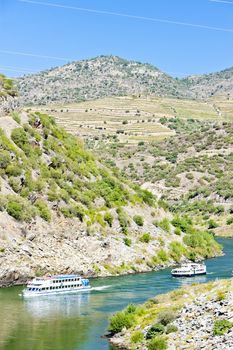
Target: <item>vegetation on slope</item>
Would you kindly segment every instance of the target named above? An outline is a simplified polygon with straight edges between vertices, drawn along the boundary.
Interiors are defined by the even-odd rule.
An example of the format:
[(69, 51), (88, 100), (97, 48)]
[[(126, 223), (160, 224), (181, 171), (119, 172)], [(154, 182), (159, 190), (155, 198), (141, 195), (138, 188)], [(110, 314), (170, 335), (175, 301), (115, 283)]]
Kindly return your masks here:
[[(140, 189), (136, 192), (129, 189), (108, 171), (96, 162), (92, 154), (84, 150), (80, 140), (57, 127), (52, 117), (37, 113), (30, 115), (28, 122), (13, 129), (9, 140), (1, 129), (0, 138), (2, 151), (0, 155), (1, 175), (8, 183), (14, 193), (1, 197), (2, 207), (6, 209), (9, 214), (19, 220), (30, 220), (34, 215), (39, 215), (49, 221), (51, 217), (51, 209), (66, 217), (78, 217), (82, 221), (85, 217), (92, 222), (96, 220), (102, 225), (110, 224), (110, 214), (101, 217), (100, 211), (106, 212), (113, 207), (120, 207), (130, 203), (141, 203), (150, 201), (150, 194)], [(99, 198), (103, 199), (100, 209), (96, 211), (95, 201)], [(14, 113), (14, 119), (20, 122), (20, 117)], [(154, 199), (151, 197), (152, 205)]]
[(232, 86), (233, 78), (233, 67), (226, 69), (219, 72), (213, 73), (194, 76), (190, 76), (184, 79), (182, 79), (183, 83), (187, 84), (188, 89), (193, 93), (196, 98), (205, 98), (210, 96), (223, 95), (226, 99), (231, 99), (233, 92)]
[[(183, 348), (188, 349), (196, 349), (203, 348), (203, 344), (207, 347), (219, 349), (221, 348), (223, 340), (222, 336), (227, 335), (233, 326), (231, 309), (232, 297), (232, 280), (223, 280), (204, 284), (194, 284), (148, 300), (145, 304), (141, 305), (130, 304), (127, 308), (113, 315), (109, 321), (109, 330), (111, 334), (111, 342), (120, 348), (123, 344), (126, 349), (138, 349), (161, 350), (169, 349), (172, 345), (179, 349)], [(228, 343), (232, 342), (232, 333), (223, 341)]]
[[(53, 118), (44, 114), (38, 113), (22, 114), (13, 113), (15, 125), (12, 129), (10, 139), (1, 128), (0, 132), (0, 147), (1, 183), (0, 210), (5, 212), (19, 222), (31, 222), (39, 217), (46, 222), (51, 222), (58, 217), (66, 219), (76, 218), (85, 228), (88, 235), (95, 235), (96, 230), (104, 236), (110, 232), (117, 235), (128, 248), (146, 252), (146, 259), (140, 252), (136, 265), (145, 264), (148, 269), (156, 268), (186, 259), (194, 260), (203, 257), (210, 257), (221, 253), (221, 248), (214, 240), (211, 234), (196, 229), (189, 217), (175, 217), (172, 221), (151, 193), (125, 180), (117, 169), (109, 170), (96, 160), (92, 154), (85, 149), (79, 139), (57, 126)], [(134, 265), (123, 264), (114, 266), (110, 263), (103, 262), (105, 270), (112, 274), (118, 274), (127, 271), (138, 271)], [(143, 214), (139, 215), (139, 209)]]
[(11, 96), (13, 97), (17, 95), (17, 92), (15, 88), (12, 80), (6, 77), (2, 74), (0, 74), (0, 98), (3, 97)]
[[(232, 166), (233, 162), (233, 126), (232, 122), (216, 121), (203, 121), (195, 119), (186, 119), (161, 117), (158, 122), (172, 131), (176, 134), (160, 142), (147, 142), (139, 141), (137, 146), (120, 143), (118, 136), (95, 144), (95, 151), (103, 157), (107, 165), (120, 167), (126, 177), (142, 185), (146, 183), (148, 188), (154, 189), (168, 209), (176, 214), (186, 214), (194, 218), (197, 224), (206, 228), (214, 229), (220, 226), (232, 226), (233, 198)], [(87, 142), (92, 147), (90, 137)], [(144, 120), (144, 126), (148, 120)]]

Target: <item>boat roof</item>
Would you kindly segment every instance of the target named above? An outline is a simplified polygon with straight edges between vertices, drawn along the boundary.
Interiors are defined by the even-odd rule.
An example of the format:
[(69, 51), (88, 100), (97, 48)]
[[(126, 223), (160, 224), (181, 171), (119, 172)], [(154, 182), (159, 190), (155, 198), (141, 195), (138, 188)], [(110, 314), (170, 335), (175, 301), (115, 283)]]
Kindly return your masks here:
[(35, 277), (36, 280), (48, 280), (57, 279), (64, 280), (74, 278), (83, 278), (79, 275), (46, 275), (48, 276)]

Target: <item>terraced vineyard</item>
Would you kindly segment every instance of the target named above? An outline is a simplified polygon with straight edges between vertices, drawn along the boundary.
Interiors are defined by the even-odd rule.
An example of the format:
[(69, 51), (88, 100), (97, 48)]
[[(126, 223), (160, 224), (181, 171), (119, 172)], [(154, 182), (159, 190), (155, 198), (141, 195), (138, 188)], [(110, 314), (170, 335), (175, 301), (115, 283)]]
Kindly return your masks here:
[(95, 147), (98, 147), (101, 140), (110, 138), (117, 137), (120, 142), (126, 144), (135, 144), (141, 141), (147, 142), (165, 138), (174, 134), (173, 131), (160, 123), (159, 119), (164, 116), (169, 117), (192, 118), (203, 120), (216, 120), (223, 119), (227, 120), (233, 118), (233, 101), (219, 100), (214, 99), (202, 102), (193, 100), (183, 100), (168, 98), (155, 98), (151, 97), (145, 98), (123, 97), (117, 97), (115, 98), (106, 98), (94, 101), (88, 101), (76, 104), (43, 106), (34, 109), (48, 112), (55, 117), (59, 125), (87, 140), (91, 139), (95, 140)]

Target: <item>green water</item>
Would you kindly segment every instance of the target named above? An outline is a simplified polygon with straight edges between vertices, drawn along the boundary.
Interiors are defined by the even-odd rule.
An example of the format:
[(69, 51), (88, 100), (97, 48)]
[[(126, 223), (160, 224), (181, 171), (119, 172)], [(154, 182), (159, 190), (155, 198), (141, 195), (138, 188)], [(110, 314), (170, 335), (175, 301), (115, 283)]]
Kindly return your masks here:
[(94, 290), (82, 294), (44, 297), (24, 300), (18, 295), (23, 287), (16, 287), (5, 289), (0, 289), (0, 350), (108, 350), (113, 348), (109, 346), (107, 340), (101, 337), (106, 331), (109, 316), (116, 311), (120, 310), (130, 303), (141, 303), (151, 297), (177, 288), (185, 284), (196, 282), (205, 282), (219, 278), (228, 278), (232, 276), (233, 264), (233, 239), (218, 240), (224, 245), (225, 256), (206, 261), (208, 274), (200, 277), (175, 279), (170, 276), (170, 268), (162, 271), (120, 277), (102, 278), (90, 280)]

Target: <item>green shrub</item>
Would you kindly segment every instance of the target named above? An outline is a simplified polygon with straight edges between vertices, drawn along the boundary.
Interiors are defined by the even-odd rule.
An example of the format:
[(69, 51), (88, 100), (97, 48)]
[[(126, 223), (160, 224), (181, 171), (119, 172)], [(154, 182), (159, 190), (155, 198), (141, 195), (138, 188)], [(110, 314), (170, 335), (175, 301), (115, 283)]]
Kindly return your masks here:
[(134, 304), (129, 304), (126, 309), (125, 312), (131, 314), (135, 313), (137, 309), (137, 306)]
[(16, 112), (12, 112), (12, 117), (19, 125), (21, 122), (20, 115)]
[(60, 209), (60, 210), (64, 216), (64, 217), (69, 218), (78, 217), (82, 223), (85, 215), (83, 208), (77, 205), (68, 205), (70, 206), (65, 206)]
[(22, 173), (22, 169), (20, 165), (14, 162), (14, 163), (9, 164), (6, 168), (6, 172), (8, 176), (15, 176), (13, 177), (20, 176)]
[(110, 212), (106, 212), (104, 215), (104, 221), (107, 222), (110, 227), (112, 227), (113, 219), (114, 219), (112, 214)]
[(218, 227), (218, 224), (212, 219), (211, 218), (208, 222), (208, 227), (209, 229), (213, 229)]
[(232, 225), (233, 223), (233, 216), (227, 219), (227, 225)]
[(27, 134), (23, 128), (16, 128), (12, 130), (11, 137), (14, 142), (19, 148), (24, 149), (25, 146), (28, 145), (29, 140)]
[(39, 214), (41, 217), (42, 218), (46, 221), (50, 222), (51, 220), (51, 213), (46, 203), (41, 199), (37, 199), (35, 203), (35, 206), (38, 208)]
[(158, 225), (160, 228), (167, 232), (170, 232), (170, 223), (168, 219), (166, 218), (165, 218), (159, 222)]
[(135, 322), (135, 318), (133, 313), (126, 313), (124, 310), (113, 315), (110, 319), (110, 324), (108, 330), (112, 333), (110, 334), (115, 334), (121, 332), (123, 328), (125, 328), (127, 329), (133, 326)]
[(9, 152), (5, 150), (2, 150), (1, 148), (0, 157), (0, 168), (2, 169), (6, 169), (7, 167), (11, 162), (11, 157)]
[(146, 339), (151, 339), (160, 334), (163, 334), (165, 331), (165, 326), (161, 323), (157, 323), (152, 326), (151, 326), (146, 335)]
[(22, 204), (15, 201), (11, 201), (13, 202), (9, 202), (7, 206), (7, 210), (8, 214), (15, 218), (17, 220), (22, 220), (23, 218), (23, 206)]
[(179, 242), (174, 242), (176, 241), (172, 242), (171, 242), (169, 246), (170, 248), (170, 256), (177, 262), (179, 262), (182, 256), (185, 255), (186, 251), (185, 247)]
[(189, 254), (193, 253), (205, 257), (205, 258), (210, 257), (217, 253), (221, 251), (221, 246), (216, 242), (211, 234), (207, 232), (203, 232), (198, 230), (192, 230), (191, 229), (190, 234), (186, 234), (183, 239), (184, 243), (189, 247)]
[(118, 209), (117, 207), (118, 220), (122, 230), (122, 232), (126, 234), (127, 232), (128, 227), (130, 223), (128, 218), (126, 214), (122, 209), (120, 206)]
[(22, 186), (21, 187), (21, 182), (18, 178), (12, 177), (10, 177), (9, 180), (9, 184), (16, 193), (18, 193), (20, 190)]
[(143, 216), (137, 215), (136, 214), (133, 218), (134, 222), (139, 226), (143, 226), (144, 225), (144, 221), (142, 217)]
[(180, 236), (182, 232), (180, 228), (178, 227), (176, 227), (174, 231), (174, 235), (175, 234)]
[(193, 173), (187, 173), (186, 176), (186, 178), (190, 180), (194, 179), (194, 177)]
[(213, 335), (215, 336), (219, 336), (223, 335), (230, 330), (233, 326), (233, 322), (231, 322), (227, 320), (217, 320), (214, 322)]
[(17, 220), (22, 221), (29, 221), (36, 215), (36, 211), (35, 210), (30, 204), (28, 201), (22, 199), (15, 196), (9, 195), (11, 196), (7, 196), (7, 200), (6, 209), (8, 214)]
[(221, 301), (225, 299), (226, 297), (226, 293), (222, 291), (218, 291), (217, 294), (216, 301)]
[(135, 331), (132, 335), (131, 338), (131, 342), (135, 344), (139, 344), (143, 341), (144, 337), (143, 332), (142, 332), (138, 330), (139, 331)]
[(190, 219), (185, 217), (179, 218), (181, 217), (175, 216), (177, 217), (174, 217), (171, 223), (172, 223), (172, 225), (184, 232), (187, 232), (190, 227), (192, 223)]
[(130, 247), (132, 243), (132, 240), (126, 237), (126, 238), (123, 239), (125, 244), (125, 245)]
[(166, 334), (168, 334), (178, 331), (178, 329), (175, 325), (171, 324), (168, 324), (166, 328)]
[(158, 336), (154, 338), (149, 341), (148, 346), (148, 350), (166, 350), (167, 348), (167, 341), (165, 337), (161, 336)]
[(160, 312), (157, 317), (158, 319), (158, 323), (159, 321), (162, 325), (166, 326), (170, 323), (174, 321), (176, 317), (176, 314), (171, 310), (166, 310), (161, 312)]
[(166, 252), (162, 249), (160, 251), (159, 250), (157, 255), (159, 259), (163, 262), (166, 262), (168, 260), (168, 256)]
[(145, 233), (139, 238), (140, 242), (147, 243), (149, 243), (150, 242), (152, 238), (150, 234), (151, 233)]
[(0, 211), (4, 211), (6, 207), (7, 203), (7, 198), (4, 196), (0, 195)]
[(47, 193), (48, 200), (51, 202), (53, 202), (59, 200), (60, 198), (58, 191), (58, 187), (54, 184), (52, 185), (51, 185)]
[(141, 201), (150, 206), (154, 206), (155, 204), (156, 198), (150, 191), (143, 189), (139, 186), (138, 185), (134, 185), (133, 188), (136, 192), (138, 196), (141, 200)]

